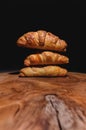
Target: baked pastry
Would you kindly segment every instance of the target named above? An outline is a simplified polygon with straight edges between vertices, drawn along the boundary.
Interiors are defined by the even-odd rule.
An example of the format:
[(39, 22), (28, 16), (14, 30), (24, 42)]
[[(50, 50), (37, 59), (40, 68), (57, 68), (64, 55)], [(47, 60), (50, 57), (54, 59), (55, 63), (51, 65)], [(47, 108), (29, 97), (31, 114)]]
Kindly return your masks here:
[(36, 54), (32, 54), (26, 57), (26, 59), (24, 61), (24, 65), (27, 66), (40, 65), (50, 65), (51, 63), (51, 65), (55, 64), (53, 65), (58, 64), (62, 64), (69, 63), (69, 58), (60, 54), (54, 52), (48, 51), (44, 51), (44, 52)]
[(36, 67), (38, 68), (34, 67), (30, 67), (22, 68), (20, 71), (20, 72), (19, 76), (23, 77), (28, 76), (26, 77), (33, 76), (66, 76), (67, 74), (67, 70), (58, 66), (47, 66), (45, 67), (40, 67), (42, 68)]
[(58, 52), (62, 51), (64, 52), (65, 50), (66, 52), (67, 43), (63, 40), (59, 38), (59, 37), (55, 35), (50, 32), (48, 32), (43, 30), (39, 30), (35, 32), (28, 32), (24, 34), (20, 37), (19, 37), (17, 41), (17, 45), (20, 46), (28, 48), (42, 49), (45, 50), (51, 50), (60, 51)]

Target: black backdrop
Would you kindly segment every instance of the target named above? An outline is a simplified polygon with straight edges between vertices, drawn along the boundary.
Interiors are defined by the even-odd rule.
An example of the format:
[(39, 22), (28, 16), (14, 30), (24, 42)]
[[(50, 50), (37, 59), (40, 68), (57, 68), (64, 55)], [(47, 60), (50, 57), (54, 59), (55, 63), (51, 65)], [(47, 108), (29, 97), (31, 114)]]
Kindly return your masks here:
[(52, 32), (52, 33), (57, 35), (61, 38), (65, 40), (68, 44), (66, 55), (68, 56), (70, 60), (70, 64), (65, 65), (65, 67), (67, 67), (69, 71), (83, 72), (84, 74), (86, 71), (86, 57), (85, 59), (86, 53), (86, 35), (86, 14), (85, 3), (82, 3), (78, 1), (72, 2), (63, 2), (59, 1), (55, 2), (47, 1), (48, 2), (38, 1), (21, 1), (19, 0), (14, 2), (11, 0), (7, 2), (2, 11), (3, 13), (1, 21), (2, 21), (1, 28), (2, 26), (1, 32), (2, 36), (1, 34), (0, 54), (0, 70), (19, 69), (23, 67), (23, 61), (27, 55), (31, 53), (35, 53), (36, 50), (27, 49), (25, 48), (21, 48), (16, 45), (16, 40), (23, 34), (29, 31), (35, 31), (39, 29), (43, 29)]

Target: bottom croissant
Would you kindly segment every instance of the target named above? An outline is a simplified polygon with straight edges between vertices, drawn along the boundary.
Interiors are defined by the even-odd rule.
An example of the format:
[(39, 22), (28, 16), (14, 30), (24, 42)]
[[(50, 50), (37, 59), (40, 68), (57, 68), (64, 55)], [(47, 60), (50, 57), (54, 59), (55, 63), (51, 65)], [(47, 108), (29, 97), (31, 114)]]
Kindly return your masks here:
[(46, 66), (44, 67), (27, 67), (20, 70), (20, 72), (19, 76), (23, 77), (25, 76), (29, 77), (27, 76), (66, 76), (67, 74), (67, 70), (58, 66)]

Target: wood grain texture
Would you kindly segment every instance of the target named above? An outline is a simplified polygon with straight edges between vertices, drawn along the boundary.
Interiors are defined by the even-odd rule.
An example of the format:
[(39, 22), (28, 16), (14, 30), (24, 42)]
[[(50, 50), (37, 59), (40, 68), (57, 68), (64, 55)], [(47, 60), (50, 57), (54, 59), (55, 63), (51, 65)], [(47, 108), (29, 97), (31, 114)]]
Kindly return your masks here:
[(5, 73), (0, 73), (0, 130), (86, 130), (86, 74), (77, 73), (69, 72), (67, 76), (65, 77), (46, 78), (42, 77), (25, 78), (19, 77), (17, 73), (7, 72)]

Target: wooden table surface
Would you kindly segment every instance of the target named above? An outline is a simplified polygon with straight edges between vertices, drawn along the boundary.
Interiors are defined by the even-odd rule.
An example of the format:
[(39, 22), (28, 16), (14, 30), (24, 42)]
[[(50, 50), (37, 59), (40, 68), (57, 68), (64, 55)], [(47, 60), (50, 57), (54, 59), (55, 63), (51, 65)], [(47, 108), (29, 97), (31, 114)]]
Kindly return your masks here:
[(46, 77), (48, 78), (42, 77), (32, 77), (34, 78), (29, 77), (27, 78), (23, 77), (19, 77), (18, 73), (15, 72), (17, 71), (9, 72), (0, 73), (0, 130), (86, 130), (86, 74), (72, 72), (68, 72), (68, 75), (65, 77), (51, 77), (53, 78)]

